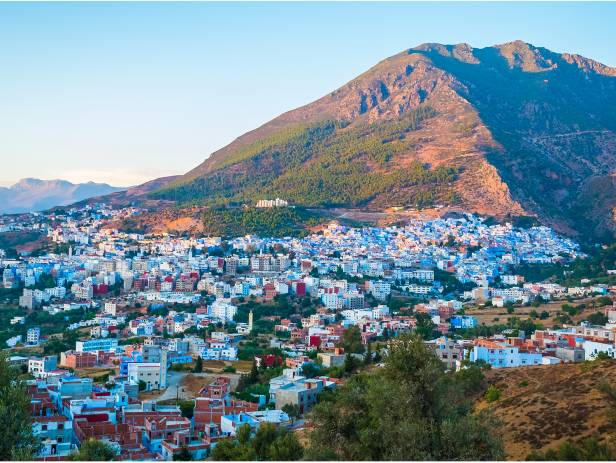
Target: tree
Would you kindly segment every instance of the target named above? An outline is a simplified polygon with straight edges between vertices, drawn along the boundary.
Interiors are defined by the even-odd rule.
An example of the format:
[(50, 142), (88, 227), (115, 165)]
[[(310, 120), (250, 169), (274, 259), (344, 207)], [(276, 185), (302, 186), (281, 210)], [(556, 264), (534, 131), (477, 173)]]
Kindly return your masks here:
[(300, 409), (298, 405), (289, 403), (283, 406), (281, 410), (287, 414), (291, 420), (292, 424), (300, 415)]
[(236, 433), (236, 437), (239, 443), (243, 445), (248, 443), (250, 439), (251, 429), (249, 425), (248, 424), (244, 424), (238, 429)]
[(195, 403), (193, 400), (183, 400), (185, 401), (181, 401), (179, 405), (181, 413), (182, 416), (188, 418), (192, 418), (194, 413)]
[(110, 461), (116, 456), (115, 452), (109, 445), (102, 441), (94, 438), (90, 438), (81, 445), (79, 452), (72, 456), (74, 461)]
[(256, 360), (253, 360), (250, 373), (249, 372), (248, 380), (250, 385), (257, 383), (259, 380), (259, 374), (257, 366)]
[(197, 373), (201, 373), (203, 370), (203, 361), (201, 357), (199, 356), (198, 356), (195, 362), (195, 366), (194, 367), (193, 372)]
[(278, 431), (275, 425), (270, 423), (265, 423), (260, 425), (252, 441), (252, 445), (259, 460), (267, 460), (269, 449), (278, 436)]
[(587, 317), (587, 320), (590, 324), (595, 325), (604, 325), (607, 323), (608, 319), (603, 313), (599, 312), (595, 312)]
[(501, 391), (494, 385), (490, 385), (487, 390), (485, 396), (485, 398), (488, 403), (494, 402), (500, 399), (501, 393)]
[(147, 383), (143, 380), (139, 380), (138, 385), (139, 392), (140, 391), (145, 391), (147, 388)]
[(357, 326), (352, 326), (343, 333), (340, 345), (344, 348), (345, 352), (350, 353), (361, 353), (364, 351), (364, 347), (362, 343), (361, 332)]
[(270, 446), (267, 455), (267, 459), (271, 461), (294, 461), (301, 460), (304, 453), (304, 449), (294, 433), (283, 431), (279, 435)]
[(504, 457), (503, 443), (497, 431), (499, 424), (490, 412), (471, 413), (470, 391), (466, 388), (476, 383), (453, 373), (446, 373), (442, 362), (417, 334), (400, 336), (389, 343), (384, 368), (365, 371), (351, 377), (346, 384), (329, 393), (324, 393), (312, 413), (313, 430), (310, 436), (310, 445), (306, 455), (313, 460), (318, 458), (352, 460), (498, 460)]
[(176, 455), (173, 456), (173, 460), (176, 461), (188, 461), (192, 460), (192, 456), (189, 451), (186, 445), (182, 446), (180, 452)]
[(5, 353), (0, 353), (0, 427), (3, 431), (3, 437), (0, 441), (0, 460), (31, 460), (40, 446), (32, 433), (31, 408), (30, 399), (27, 394), (24, 382), (18, 379), (20, 371), (14, 367), (10, 366)]

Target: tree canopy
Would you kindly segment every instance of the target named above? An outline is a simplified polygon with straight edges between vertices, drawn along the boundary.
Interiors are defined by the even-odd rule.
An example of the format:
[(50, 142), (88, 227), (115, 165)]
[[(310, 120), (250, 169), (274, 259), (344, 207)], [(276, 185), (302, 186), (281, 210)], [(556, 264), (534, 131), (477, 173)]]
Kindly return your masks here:
[(33, 458), (39, 447), (38, 443), (33, 434), (30, 405), (30, 399), (27, 394), (24, 382), (18, 379), (20, 371), (8, 364), (6, 353), (0, 353), (0, 428), (4, 437), (0, 440), (0, 460), (28, 460)]
[(323, 398), (313, 411), (312, 418), (315, 427), (310, 437), (310, 446), (306, 454), (313, 459), (374, 460), (494, 460), (504, 459), (504, 447), (498, 432), (499, 422), (488, 412), (472, 414), (469, 396), (477, 392), (479, 370), (474, 366), (471, 373), (446, 373), (442, 363), (416, 334), (399, 338), (389, 344), (389, 352), (385, 360), (385, 367), (371, 370), (354, 376), (343, 386)]

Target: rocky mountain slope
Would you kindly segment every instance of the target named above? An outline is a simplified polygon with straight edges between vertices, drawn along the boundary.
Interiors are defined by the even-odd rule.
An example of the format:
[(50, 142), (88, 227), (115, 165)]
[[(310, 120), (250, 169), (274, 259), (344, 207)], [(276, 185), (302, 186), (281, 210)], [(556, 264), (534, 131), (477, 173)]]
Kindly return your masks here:
[(26, 178), (8, 188), (0, 187), (0, 213), (18, 213), (45, 210), (57, 206), (64, 206), (91, 197), (106, 195), (123, 189), (104, 184), (92, 182), (77, 184), (62, 180), (45, 180)]
[(616, 70), (577, 55), (559, 54), (518, 41), (481, 49), (465, 45), (424, 44), (388, 58), (344, 86), (317, 101), (287, 113), (246, 134), (207, 158), (202, 164), (152, 195), (156, 198), (182, 203), (227, 204), (250, 202), (265, 197), (280, 197), (305, 206), (349, 206), (378, 211), (392, 206), (421, 207), (443, 204), (498, 217), (531, 215), (565, 233), (604, 236), (614, 233), (616, 146), (616, 106), (608, 102), (616, 101)]

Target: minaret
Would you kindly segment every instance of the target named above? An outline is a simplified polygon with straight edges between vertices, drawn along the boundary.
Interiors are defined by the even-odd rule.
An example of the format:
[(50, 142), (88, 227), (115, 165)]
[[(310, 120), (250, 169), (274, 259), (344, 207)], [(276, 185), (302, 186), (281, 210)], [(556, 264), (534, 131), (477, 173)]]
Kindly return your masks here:
[(249, 332), (251, 332), (253, 328), (253, 312), (252, 310), (249, 312), (248, 321)]

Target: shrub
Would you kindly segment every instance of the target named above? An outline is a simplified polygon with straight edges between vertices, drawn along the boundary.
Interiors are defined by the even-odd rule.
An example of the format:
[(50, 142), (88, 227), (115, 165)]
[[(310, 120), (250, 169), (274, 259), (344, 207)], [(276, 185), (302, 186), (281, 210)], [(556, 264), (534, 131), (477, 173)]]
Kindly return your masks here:
[(487, 390), (485, 396), (486, 401), (489, 403), (495, 402), (495, 401), (499, 400), (501, 395), (501, 391), (494, 385), (490, 385)]

